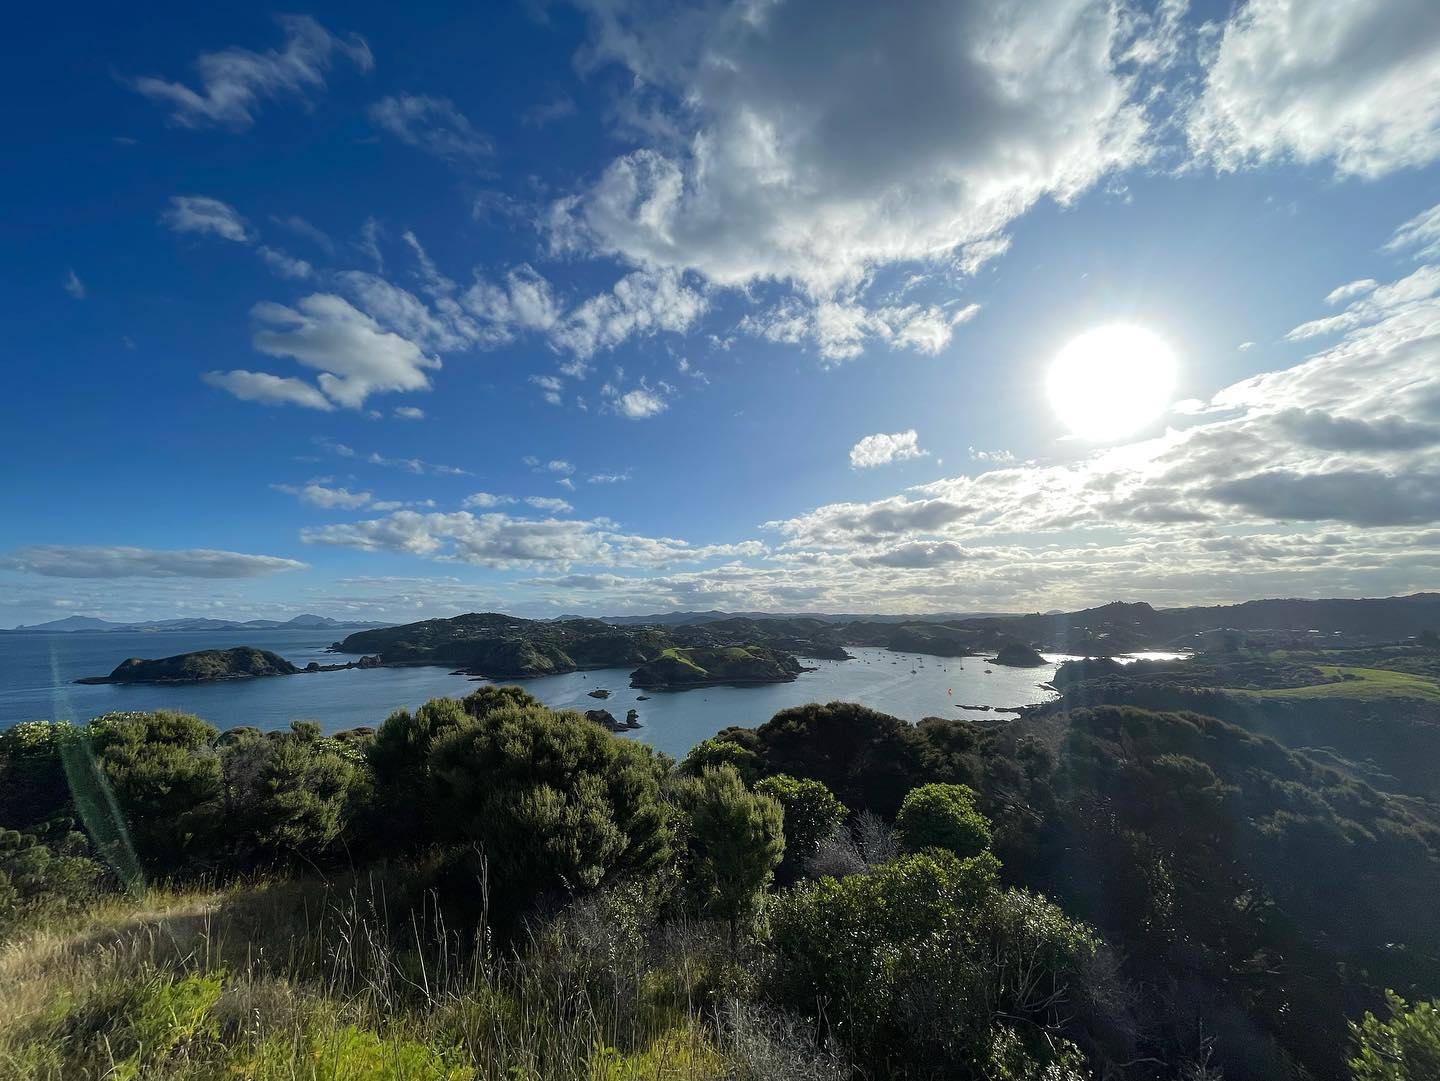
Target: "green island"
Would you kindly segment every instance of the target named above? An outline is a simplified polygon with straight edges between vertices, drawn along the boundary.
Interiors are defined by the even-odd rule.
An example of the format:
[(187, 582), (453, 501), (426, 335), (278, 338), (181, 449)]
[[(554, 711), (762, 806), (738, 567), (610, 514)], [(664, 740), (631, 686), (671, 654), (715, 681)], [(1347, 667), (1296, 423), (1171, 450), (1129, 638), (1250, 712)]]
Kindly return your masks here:
[(673, 689), (711, 685), (786, 682), (794, 679), (804, 670), (794, 656), (761, 646), (716, 646), (687, 648), (669, 647), (631, 673), (631, 686), (642, 689)]
[(124, 661), (107, 676), (84, 677), (74, 682), (82, 684), (126, 684), (205, 683), (379, 666), (376, 658), (362, 657), (359, 661), (328, 665), (312, 662), (303, 669), (272, 652), (252, 647), (234, 647), (228, 649), (195, 651), (158, 659), (131, 658)]

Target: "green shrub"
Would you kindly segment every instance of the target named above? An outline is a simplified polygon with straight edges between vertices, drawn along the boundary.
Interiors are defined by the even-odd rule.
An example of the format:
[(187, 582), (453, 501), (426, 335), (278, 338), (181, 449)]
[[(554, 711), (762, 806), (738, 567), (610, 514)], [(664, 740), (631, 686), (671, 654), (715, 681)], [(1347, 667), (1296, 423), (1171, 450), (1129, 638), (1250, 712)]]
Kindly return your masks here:
[(856, 1060), (886, 1076), (941, 1076), (988, 1080), (985, 1063), (1015, 1059), (1014, 1030), (1018, 1024), (1030, 1034), (1023, 1047), (1036, 1069), (1012, 1076), (1036, 1076), (1065, 1057), (1061, 1028), (1067, 1002), (1097, 944), (1089, 931), (1037, 896), (997, 886), (998, 862), (988, 852), (962, 861), (945, 850), (932, 849), (841, 880), (830, 878), (803, 884), (779, 896), (771, 909), (773, 962), (768, 985), (777, 1005), (814, 1020)]
[(712, 737), (697, 744), (691, 749), (679, 767), (680, 773), (697, 778), (707, 769), (727, 765), (733, 767), (747, 783), (752, 783), (759, 777), (760, 759), (754, 751), (730, 740)]
[(992, 838), (989, 822), (975, 807), (975, 793), (968, 786), (948, 784), (926, 784), (910, 791), (902, 803), (896, 822), (901, 841), (909, 851), (920, 851), (929, 848), (943, 849), (963, 858), (976, 855), (989, 847)]
[(1440, 1077), (1440, 999), (1410, 1004), (1392, 991), (1386, 994), (1389, 1016), (1384, 1022), (1368, 1011), (1360, 1022), (1349, 1025), (1356, 1044), (1356, 1055), (1348, 1062), (1355, 1081), (1428, 1081)]
[(452, 840), (477, 848), (487, 860), (495, 915), (502, 920), (521, 914), (543, 896), (572, 896), (592, 889), (618, 875), (656, 870), (670, 854), (667, 809), (660, 795), (665, 765), (647, 746), (613, 737), (574, 711), (555, 713), (540, 707), (506, 707), (488, 713), (437, 743), (430, 757), (432, 812)]
[(832, 838), (845, 820), (846, 808), (821, 782), (781, 774), (763, 779), (754, 785), (755, 792), (772, 797), (781, 805), (784, 813), (785, 856), (780, 868), (782, 879), (793, 880), (808, 861), (814, 858), (822, 843)]
[(115, 713), (96, 718), (84, 729), (128, 826), (130, 836), (141, 859), (152, 868), (175, 869), (189, 856), (206, 851), (219, 807), (222, 775), (220, 759), (213, 748), (219, 731), (195, 716), (164, 710), (149, 713)]
[(703, 907), (728, 922), (733, 942), (740, 927), (758, 915), (764, 894), (786, 849), (782, 806), (772, 796), (750, 792), (732, 766), (711, 767), (683, 787), (680, 800), (688, 813), (691, 850), (690, 869)]

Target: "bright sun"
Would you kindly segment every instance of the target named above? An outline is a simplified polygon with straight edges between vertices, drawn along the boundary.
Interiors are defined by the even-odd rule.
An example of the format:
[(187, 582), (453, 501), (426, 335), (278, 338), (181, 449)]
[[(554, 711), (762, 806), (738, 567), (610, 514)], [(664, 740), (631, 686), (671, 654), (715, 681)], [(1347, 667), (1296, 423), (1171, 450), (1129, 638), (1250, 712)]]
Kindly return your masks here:
[(1177, 363), (1171, 348), (1156, 334), (1134, 325), (1116, 324), (1095, 328), (1070, 341), (1055, 358), (1048, 377), (1049, 396), (1056, 413), (1073, 433), (1088, 440), (1109, 440), (1133, 434), (1161, 415), (1170, 403), (1176, 380)]

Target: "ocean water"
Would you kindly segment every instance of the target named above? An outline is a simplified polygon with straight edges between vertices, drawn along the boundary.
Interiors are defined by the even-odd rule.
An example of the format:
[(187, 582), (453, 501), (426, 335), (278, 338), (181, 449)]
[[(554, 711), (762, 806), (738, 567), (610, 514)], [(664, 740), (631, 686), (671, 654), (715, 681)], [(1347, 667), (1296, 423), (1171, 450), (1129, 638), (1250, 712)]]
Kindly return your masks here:
[[(297, 718), (318, 721), (326, 731), (380, 723), (393, 708), (417, 706), (433, 696), (466, 694), (479, 682), (441, 667), (367, 669), (183, 686), (76, 685), (75, 678), (106, 674), (127, 657), (162, 657), (195, 650), (245, 645), (271, 650), (302, 667), (314, 659), (329, 664), (352, 658), (324, 653), (337, 632), (286, 630), (240, 632), (0, 634), (0, 728), (32, 718), (82, 721), (110, 711), (173, 708), (197, 714), (222, 728), (245, 725), (278, 730)], [(622, 720), (628, 708), (637, 709), (642, 727), (627, 734), (675, 757), (683, 756), (694, 744), (731, 725), (755, 726), (787, 707), (815, 701), (851, 700), (912, 721), (927, 716), (995, 717), (993, 713), (959, 709), (963, 705), (1012, 707), (1046, 701), (1055, 696), (1046, 686), (1062, 656), (1048, 654), (1045, 668), (1019, 669), (986, 664), (982, 658), (941, 658), (854, 647), (850, 661), (804, 660), (816, 669), (787, 684), (644, 692), (628, 687), (628, 669), (606, 669), (519, 681), (534, 696), (554, 708), (605, 708)], [(588, 696), (597, 688), (611, 692), (604, 702)]]

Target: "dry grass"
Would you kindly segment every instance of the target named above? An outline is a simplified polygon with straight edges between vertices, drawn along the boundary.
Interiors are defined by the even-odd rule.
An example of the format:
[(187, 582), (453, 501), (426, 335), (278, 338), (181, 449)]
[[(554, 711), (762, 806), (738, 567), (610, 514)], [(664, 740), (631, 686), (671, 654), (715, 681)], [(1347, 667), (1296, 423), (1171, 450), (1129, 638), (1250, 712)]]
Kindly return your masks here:
[(0, 948), (0, 1081), (153, 1078), (159, 1081), (321, 1081), (669, 1081), (763, 1077), (784, 1061), (786, 1076), (834, 1076), (834, 1069), (804, 1050), (805, 1041), (729, 1006), (741, 975), (709, 927), (671, 929), (657, 941), (635, 934), (622, 896), (580, 905), (531, 939), (522, 955), (449, 931), (435, 912), (393, 912), (396, 883), (382, 875), (337, 882), (260, 882), (222, 890), (152, 890), (141, 900), (110, 899), (78, 914), (21, 930)]

